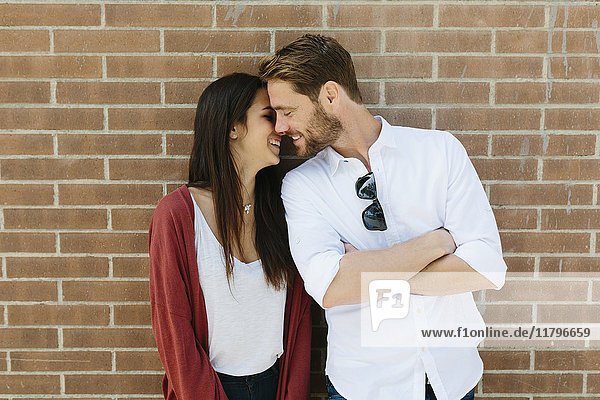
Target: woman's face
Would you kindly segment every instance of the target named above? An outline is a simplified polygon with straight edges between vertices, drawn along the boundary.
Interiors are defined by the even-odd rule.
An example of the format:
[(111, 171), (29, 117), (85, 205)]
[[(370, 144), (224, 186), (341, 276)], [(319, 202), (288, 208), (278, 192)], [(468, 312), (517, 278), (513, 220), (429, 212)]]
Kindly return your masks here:
[(236, 124), (234, 132), (229, 132), (238, 136), (231, 140), (231, 145), (238, 167), (248, 170), (255, 169), (257, 172), (266, 166), (278, 164), (281, 138), (281, 135), (277, 134), (274, 129), (275, 123), (275, 112), (271, 107), (266, 89), (259, 89), (256, 94), (252, 104), (248, 110), (246, 116), (246, 124)]

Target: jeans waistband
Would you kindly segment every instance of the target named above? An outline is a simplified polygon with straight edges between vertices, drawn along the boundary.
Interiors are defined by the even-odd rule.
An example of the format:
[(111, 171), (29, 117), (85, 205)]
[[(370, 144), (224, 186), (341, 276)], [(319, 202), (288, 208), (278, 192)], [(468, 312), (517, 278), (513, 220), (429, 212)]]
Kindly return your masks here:
[(246, 382), (250, 383), (252, 381), (259, 381), (274, 374), (279, 372), (279, 358), (273, 365), (266, 370), (259, 373), (241, 376), (237, 376), (229, 375), (217, 372), (219, 377), (222, 382), (240, 382), (244, 383)]

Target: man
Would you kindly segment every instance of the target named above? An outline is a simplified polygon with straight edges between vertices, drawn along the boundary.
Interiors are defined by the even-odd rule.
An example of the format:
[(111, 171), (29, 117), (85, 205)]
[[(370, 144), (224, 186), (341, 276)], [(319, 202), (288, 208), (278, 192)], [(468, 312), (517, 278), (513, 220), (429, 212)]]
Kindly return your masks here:
[(478, 341), (443, 347), (419, 347), (404, 343), (383, 348), (362, 346), (360, 315), (365, 306), (361, 294), (361, 274), (369, 272), (394, 273), (410, 283), (410, 307), (406, 318), (382, 321), (384, 331), (404, 337), (415, 336), (424, 328), (450, 323), (454, 326), (484, 326), (470, 292), (485, 289), (498, 289), (503, 285), (506, 266), (502, 258), (498, 231), (486, 195), (462, 145), (448, 132), (390, 126), (382, 117), (373, 117), (362, 103), (351, 56), (335, 39), (318, 35), (305, 35), (260, 61), (260, 76), (266, 81), (271, 103), (277, 114), (275, 131), (291, 136), (299, 155), (314, 157), (286, 175), (282, 188), (292, 254), (310, 295), (324, 308), (328, 326), (327, 382), (330, 399), (470, 399), (484, 369), (476, 348)]

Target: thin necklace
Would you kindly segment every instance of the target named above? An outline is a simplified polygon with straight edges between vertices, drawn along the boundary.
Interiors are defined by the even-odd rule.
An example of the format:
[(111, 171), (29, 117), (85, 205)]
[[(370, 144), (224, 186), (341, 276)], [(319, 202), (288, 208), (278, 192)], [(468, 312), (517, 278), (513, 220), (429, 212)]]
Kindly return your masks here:
[(249, 203), (244, 205), (244, 210), (245, 214), (249, 214), (250, 210), (250, 209), (252, 206), (252, 202)]

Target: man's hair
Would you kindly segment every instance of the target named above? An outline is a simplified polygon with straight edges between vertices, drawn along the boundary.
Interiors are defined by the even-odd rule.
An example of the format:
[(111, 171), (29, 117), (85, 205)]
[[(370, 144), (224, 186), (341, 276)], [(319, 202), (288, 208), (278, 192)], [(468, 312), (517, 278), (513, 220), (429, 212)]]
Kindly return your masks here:
[(354, 66), (350, 54), (333, 38), (321, 35), (305, 34), (287, 45), (279, 49), (275, 54), (264, 57), (259, 63), (259, 76), (265, 81), (276, 79), (291, 83), (295, 91), (308, 97), (316, 104), (322, 86), (328, 81), (333, 81), (339, 84), (354, 102), (362, 105), (362, 98), (358, 86)]

